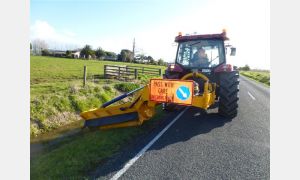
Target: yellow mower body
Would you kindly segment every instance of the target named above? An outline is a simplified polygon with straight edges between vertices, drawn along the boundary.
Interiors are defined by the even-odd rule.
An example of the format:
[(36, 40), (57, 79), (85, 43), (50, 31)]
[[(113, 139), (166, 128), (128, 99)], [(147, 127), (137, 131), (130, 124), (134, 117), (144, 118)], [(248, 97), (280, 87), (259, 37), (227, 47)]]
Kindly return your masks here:
[[(150, 83), (136, 93), (134, 97), (132, 102), (128, 102), (120, 105), (110, 106), (109, 105), (124, 97), (127, 97), (128, 95), (119, 98), (106, 106), (102, 106), (102, 107), (83, 112), (79, 115), (86, 121), (84, 126), (89, 127), (98, 127), (101, 129), (117, 128), (122, 127), (137, 126), (142, 124), (145, 120), (149, 120), (155, 113), (155, 106), (163, 102), (152, 101), (150, 97), (151, 95)], [(192, 94), (192, 100), (190, 106), (199, 107), (197, 108), (205, 109), (209, 108), (211, 105), (215, 103), (216, 95), (216, 83), (210, 83), (207, 77), (201, 73), (197, 72), (198, 73), (190, 73), (181, 78), (181, 80), (176, 80), (178, 84), (178, 82), (194, 77), (201, 78), (205, 81), (204, 86), (204, 91), (202, 95), (197, 95)], [(162, 83), (163, 82), (168, 80), (161, 79)]]

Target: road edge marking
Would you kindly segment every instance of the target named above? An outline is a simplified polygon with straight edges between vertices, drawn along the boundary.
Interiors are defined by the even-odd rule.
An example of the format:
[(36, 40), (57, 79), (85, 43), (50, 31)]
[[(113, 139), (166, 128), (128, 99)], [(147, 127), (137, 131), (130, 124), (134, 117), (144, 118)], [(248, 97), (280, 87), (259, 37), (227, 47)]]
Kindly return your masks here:
[(122, 169), (117, 172), (110, 180), (116, 180), (122, 176), (139, 158), (157, 141), (175, 122), (179, 119), (188, 108), (187, 106), (183, 111), (174, 118), (165, 128), (150, 141), (143, 149), (139, 151), (139, 153), (135, 155), (135, 157), (130, 160), (124, 165)]
[(256, 100), (254, 96), (248, 91), (248, 95), (254, 100)]

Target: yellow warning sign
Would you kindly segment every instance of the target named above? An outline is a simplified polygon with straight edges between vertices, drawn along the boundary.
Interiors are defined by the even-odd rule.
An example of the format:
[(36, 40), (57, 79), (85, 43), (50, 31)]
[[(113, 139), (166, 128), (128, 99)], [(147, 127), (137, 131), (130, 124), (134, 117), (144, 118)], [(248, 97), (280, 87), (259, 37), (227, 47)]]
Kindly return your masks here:
[(192, 103), (193, 92), (194, 88), (193, 85), (193, 81), (187, 80), (180, 80), (160, 79), (151, 79), (150, 82), (150, 100), (158, 102), (164, 102), (180, 104), (187, 105), (191, 105)]

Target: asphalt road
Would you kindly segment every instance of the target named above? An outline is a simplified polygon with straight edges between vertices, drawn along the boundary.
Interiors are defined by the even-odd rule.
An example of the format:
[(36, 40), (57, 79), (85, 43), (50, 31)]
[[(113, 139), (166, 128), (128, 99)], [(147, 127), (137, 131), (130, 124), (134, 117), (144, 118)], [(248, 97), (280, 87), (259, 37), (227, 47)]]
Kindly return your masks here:
[[(240, 77), (239, 108), (239, 112), (237, 117), (233, 119), (226, 119), (217, 115), (217, 109), (208, 110), (207, 113), (201, 112), (197, 108), (189, 107), (184, 113), (146, 152), (130, 166), (124, 174), (118, 179), (225, 179), (270, 179), (270, 107), (270, 92), (269, 88), (255, 82), (244, 77)], [(138, 143), (125, 149), (118, 155), (91, 174), (91, 177), (102, 179), (110, 179), (131, 159), (165, 127), (169, 123), (177, 116), (179, 112), (169, 115), (162, 125), (153, 132)]]

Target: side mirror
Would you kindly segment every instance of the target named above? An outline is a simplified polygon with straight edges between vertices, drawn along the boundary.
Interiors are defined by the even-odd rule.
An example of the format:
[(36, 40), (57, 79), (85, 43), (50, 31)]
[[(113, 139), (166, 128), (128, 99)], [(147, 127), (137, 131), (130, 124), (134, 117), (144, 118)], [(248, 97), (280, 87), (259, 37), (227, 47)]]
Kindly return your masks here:
[(230, 56), (235, 56), (236, 54), (236, 48), (232, 47), (231, 50)]

